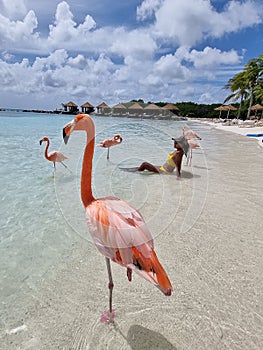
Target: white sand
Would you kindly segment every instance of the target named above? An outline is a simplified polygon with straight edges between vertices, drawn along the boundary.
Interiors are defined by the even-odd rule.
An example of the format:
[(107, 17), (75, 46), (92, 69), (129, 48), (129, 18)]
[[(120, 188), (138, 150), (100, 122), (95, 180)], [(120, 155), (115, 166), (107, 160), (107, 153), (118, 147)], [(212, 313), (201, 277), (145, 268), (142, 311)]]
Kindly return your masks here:
[[(210, 121), (199, 119), (194, 120), (190, 119), (188, 120), (200, 123), (204, 123), (212, 126), (216, 128), (217, 129), (234, 133), (239, 134), (245, 136), (248, 134), (263, 134), (263, 127), (252, 126), (234, 125), (225, 125), (222, 123), (217, 123)], [(253, 137), (253, 139), (258, 140), (259, 145), (263, 148), (263, 137)]]

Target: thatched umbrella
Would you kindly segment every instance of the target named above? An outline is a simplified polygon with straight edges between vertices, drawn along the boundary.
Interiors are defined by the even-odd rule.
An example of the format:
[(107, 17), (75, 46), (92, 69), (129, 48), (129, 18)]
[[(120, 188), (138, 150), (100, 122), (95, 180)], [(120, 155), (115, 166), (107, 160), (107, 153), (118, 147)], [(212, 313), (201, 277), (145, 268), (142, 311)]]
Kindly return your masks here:
[(256, 111), (255, 116), (256, 116), (258, 109), (260, 111), (261, 110), (262, 111), (261, 114), (261, 119), (263, 115), (263, 107), (263, 106), (259, 104), (257, 104), (255, 105), (250, 107), (250, 110), (252, 110)]
[(227, 120), (230, 112), (230, 110), (235, 111), (237, 110), (237, 108), (231, 105), (228, 105), (227, 107), (228, 109), (227, 118)]
[(221, 115), (222, 111), (226, 110), (226, 106), (225, 105), (221, 105), (221, 106), (215, 108), (215, 109), (213, 110), (220, 111), (219, 116), (220, 119), (221, 117)]
[(227, 119), (228, 119), (230, 111), (231, 110), (237, 110), (237, 108), (231, 105), (222, 105), (218, 107), (213, 110), (218, 110), (220, 111), (219, 118), (221, 117), (221, 112), (224, 111), (228, 111), (227, 115)]

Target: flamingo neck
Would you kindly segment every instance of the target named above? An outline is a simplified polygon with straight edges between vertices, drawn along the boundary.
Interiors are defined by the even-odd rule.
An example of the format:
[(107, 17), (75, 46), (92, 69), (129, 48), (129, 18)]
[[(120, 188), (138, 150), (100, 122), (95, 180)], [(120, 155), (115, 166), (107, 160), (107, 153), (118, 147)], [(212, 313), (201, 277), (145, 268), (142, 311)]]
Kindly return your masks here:
[(49, 146), (50, 144), (49, 140), (45, 141), (48, 143), (46, 143), (45, 152), (45, 157), (48, 161), (49, 160), (48, 151)]
[(87, 141), (84, 153), (82, 166), (81, 183), (81, 197), (84, 207), (86, 208), (94, 199), (92, 192), (92, 161), (93, 157), (95, 140), (94, 137), (94, 133), (90, 138), (87, 131)]

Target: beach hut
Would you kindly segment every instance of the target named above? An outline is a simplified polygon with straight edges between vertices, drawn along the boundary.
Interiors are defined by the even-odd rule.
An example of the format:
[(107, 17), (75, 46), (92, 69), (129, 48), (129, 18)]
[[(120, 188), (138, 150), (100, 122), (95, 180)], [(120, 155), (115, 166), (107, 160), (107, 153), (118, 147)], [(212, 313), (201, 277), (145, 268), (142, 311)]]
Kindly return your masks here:
[(160, 116), (158, 115), (162, 114), (162, 109), (158, 106), (155, 104), (151, 103), (151, 104), (146, 105), (146, 107), (144, 107), (144, 116), (153, 116), (155, 115)]
[(79, 106), (75, 104), (75, 103), (71, 101), (65, 104), (62, 104), (65, 112), (70, 113), (77, 113), (79, 111), (78, 107)]
[(127, 112), (127, 107), (124, 105), (120, 103), (118, 104), (113, 106), (112, 109), (112, 114), (116, 115), (114, 116), (125, 115)]
[(96, 105), (97, 112), (98, 114), (102, 114), (106, 115), (110, 114), (111, 110), (111, 108), (104, 102), (102, 102), (102, 103), (97, 106)]
[(86, 113), (88, 114), (94, 112), (94, 110), (95, 110), (93, 105), (92, 105), (88, 102), (87, 102), (82, 105), (81, 106), (82, 113)]
[(129, 116), (133, 116), (135, 117), (142, 116), (144, 108), (138, 103), (136, 102), (134, 103), (128, 108), (129, 112)]
[(173, 114), (177, 114), (177, 113), (179, 110), (179, 108), (175, 105), (172, 103), (167, 103), (166, 105), (162, 107), (162, 109), (167, 112), (165, 114), (171, 115), (171, 113)]

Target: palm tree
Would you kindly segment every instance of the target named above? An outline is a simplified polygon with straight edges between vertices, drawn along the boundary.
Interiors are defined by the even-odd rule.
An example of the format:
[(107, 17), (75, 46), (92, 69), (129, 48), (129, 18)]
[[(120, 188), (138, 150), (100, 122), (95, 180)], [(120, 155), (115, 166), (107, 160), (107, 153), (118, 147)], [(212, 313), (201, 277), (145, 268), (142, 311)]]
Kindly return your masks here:
[(227, 84), (223, 87), (226, 89), (230, 89), (232, 93), (224, 100), (224, 104), (225, 103), (231, 100), (234, 101), (238, 101), (236, 100), (240, 99), (240, 101), (237, 118), (238, 120), (240, 117), (241, 110), (242, 104), (244, 99), (248, 98), (249, 95), (248, 88), (249, 87), (247, 77), (245, 71), (238, 73), (233, 77), (234, 78), (229, 79)]
[(249, 107), (248, 109), (247, 118), (249, 118), (250, 114), (250, 109), (252, 105), (254, 100), (255, 88), (262, 82), (263, 74), (263, 55), (262, 53), (259, 57), (251, 60), (247, 63), (244, 69), (247, 79), (249, 83), (250, 95)]
[(255, 87), (254, 92), (255, 98), (258, 103), (263, 104), (263, 82), (261, 82)]

